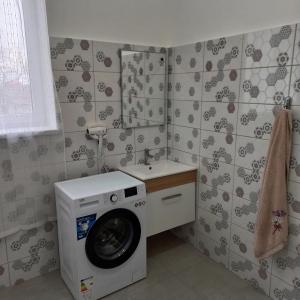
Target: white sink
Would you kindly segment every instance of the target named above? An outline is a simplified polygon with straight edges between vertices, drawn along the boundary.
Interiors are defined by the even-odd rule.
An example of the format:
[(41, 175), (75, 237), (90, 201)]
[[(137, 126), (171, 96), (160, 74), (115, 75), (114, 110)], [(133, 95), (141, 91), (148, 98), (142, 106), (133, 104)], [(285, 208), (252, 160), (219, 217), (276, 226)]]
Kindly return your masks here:
[(179, 173), (198, 169), (196, 168), (198, 167), (186, 165), (181, 163), (174, 162), (169, 160), (160, 160), (162, 161), (155, 162), (148, 165), (141, 164), (137, 165), (131, 165), (124, 167), (119, 167), (119, 171), (120, 170), (139, 179), (144, 181), (150, 179), (166, 176)]

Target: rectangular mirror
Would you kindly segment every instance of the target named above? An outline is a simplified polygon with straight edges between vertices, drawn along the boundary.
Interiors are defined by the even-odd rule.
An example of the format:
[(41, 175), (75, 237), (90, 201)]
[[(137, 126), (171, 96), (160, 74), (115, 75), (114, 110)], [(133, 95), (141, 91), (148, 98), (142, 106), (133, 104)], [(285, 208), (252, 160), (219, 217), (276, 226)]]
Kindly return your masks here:
[(166, 81), (166, 53), (161, 53), (134, 51), (128, 51), (122, 50), (121, 55), (122, 75), (121, 73), (122, 99), (122, 120), (123, 128), (139, 127), (161, 125), (165, 123), (167, 86)]

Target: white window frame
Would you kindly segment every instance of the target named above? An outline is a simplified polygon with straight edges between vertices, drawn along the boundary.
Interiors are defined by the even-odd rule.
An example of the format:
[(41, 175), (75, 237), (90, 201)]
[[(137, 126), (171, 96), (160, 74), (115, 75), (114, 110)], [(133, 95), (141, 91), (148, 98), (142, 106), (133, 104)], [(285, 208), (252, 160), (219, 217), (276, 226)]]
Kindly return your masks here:
[(15, 115), (12, 119), (12, 115), (0, 116), (0, 135), (4, 135), (18, 133), (37, 133), (56, 131), (58, 127), (56, 116), (55, 98), (52, 72), (50, 54), (50, 50), (45, 0), (21, 0), (22, 4), (23, 20), (25, 35), (29, 76), (30, 80), (32, 111), (31, 113)]

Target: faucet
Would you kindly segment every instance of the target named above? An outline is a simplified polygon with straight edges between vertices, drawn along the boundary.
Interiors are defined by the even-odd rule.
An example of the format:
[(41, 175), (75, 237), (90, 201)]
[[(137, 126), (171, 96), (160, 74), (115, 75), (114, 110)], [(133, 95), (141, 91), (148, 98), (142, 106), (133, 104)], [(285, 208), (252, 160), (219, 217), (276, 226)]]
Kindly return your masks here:
[(154, 156), (150, 154), (150, 150), (147, 148), (145, 148), (144, 151), (144, 164), (146, 165), (150, 165), (149, 160), (150, 159), (154, 157)]

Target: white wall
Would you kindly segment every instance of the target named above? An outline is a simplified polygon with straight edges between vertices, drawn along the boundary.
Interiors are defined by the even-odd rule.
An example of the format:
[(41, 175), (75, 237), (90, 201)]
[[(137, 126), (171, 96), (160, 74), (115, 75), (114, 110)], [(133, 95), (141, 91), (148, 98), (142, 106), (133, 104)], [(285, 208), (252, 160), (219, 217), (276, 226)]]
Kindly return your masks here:
[(162, 46), (175, 46), (187, 43), (252, 31), (293, 23), (300, 22), (300, 0), (47, 0), (47, 7), (50, 36), (65, 36), (77, 38), (84, 38), (107, 41)]

